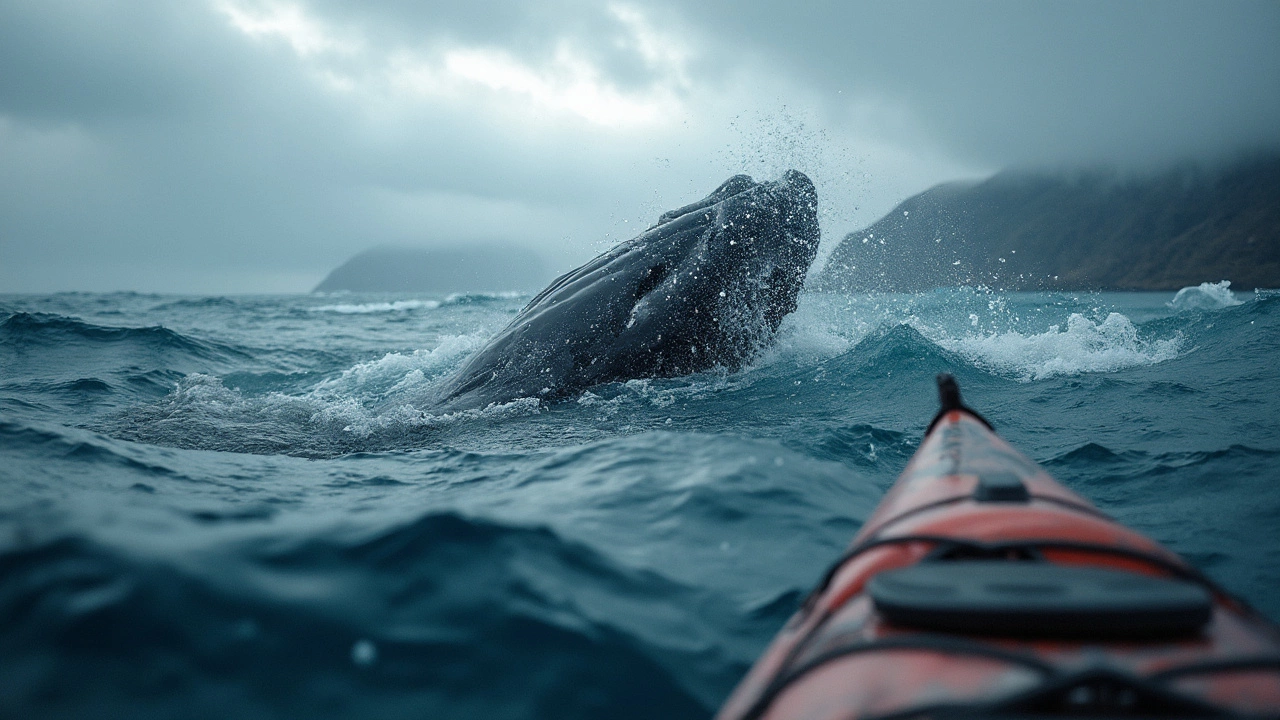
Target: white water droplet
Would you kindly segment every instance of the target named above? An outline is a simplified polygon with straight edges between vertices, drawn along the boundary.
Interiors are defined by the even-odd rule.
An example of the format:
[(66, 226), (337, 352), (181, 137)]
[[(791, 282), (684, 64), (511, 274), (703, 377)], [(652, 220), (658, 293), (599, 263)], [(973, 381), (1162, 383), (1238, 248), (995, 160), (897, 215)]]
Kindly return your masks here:
[(366, 639), (360, 639), (353, 644), (351, 651), (351, 659), (354, 664), (361, 667), (366, 667), (372, 665), (377, 659), (378, 652), (374, 643)]

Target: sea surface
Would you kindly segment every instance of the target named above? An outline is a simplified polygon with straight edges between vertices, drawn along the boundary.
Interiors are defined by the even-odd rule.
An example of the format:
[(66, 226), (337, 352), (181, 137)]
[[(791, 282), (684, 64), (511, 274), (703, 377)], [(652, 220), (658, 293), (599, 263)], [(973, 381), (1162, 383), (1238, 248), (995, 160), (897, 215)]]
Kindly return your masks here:
[(39, 718), (704, 718), (710, 715), (868, 515), (914, 451), (936, 406), (933, 376), (947, 370), (1005, 438), (1110, 514), (1172, 547), (1272, 618), (1280, 618), (1280, 295), (1208, 284), (1176, 294), (1014, 294), (965, 287), (917, 295), (804, 295), (776, 338), (744, 371), (611, 384), (550, 405), (533, 398), (453, 416), (431, 413), (440, 382), (516, 314), (529, 297), (514, 294), (217, 296), (100, 294), (0, 295), (0, 716)]

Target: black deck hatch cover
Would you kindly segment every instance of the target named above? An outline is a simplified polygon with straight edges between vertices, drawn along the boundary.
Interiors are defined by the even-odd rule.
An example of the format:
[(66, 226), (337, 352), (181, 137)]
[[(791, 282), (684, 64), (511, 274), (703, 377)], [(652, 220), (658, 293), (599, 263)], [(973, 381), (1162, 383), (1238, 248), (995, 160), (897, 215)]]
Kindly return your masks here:
[(1179, 636), (1196, 632), (1209, 621), (1213, 604), (1206, 589), (1187, 582), (1101, 568), (1033, 562), (983, 561), (927, 562), (875, 575), (867, 588), (877, 610), (892, 624), (929, 630), (994, 635), (1095, 638), (1094, 639)]

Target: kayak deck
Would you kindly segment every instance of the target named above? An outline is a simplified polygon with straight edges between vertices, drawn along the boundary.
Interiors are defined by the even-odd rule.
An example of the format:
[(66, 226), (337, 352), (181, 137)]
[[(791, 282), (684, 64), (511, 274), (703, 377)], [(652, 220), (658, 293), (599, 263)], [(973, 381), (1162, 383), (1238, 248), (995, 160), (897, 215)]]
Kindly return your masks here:
[(902, 475), (850, 545), (723, 706), (718, 719), (790, 718), (933, 717), (950, 713), (1017, 716), (1091, 714), (1159, 716), (1275, 716), (1280, 710), (1280, 631), (1159, 543), (1115, 522), (999, 438), (980, 417), (960, 404), (957, 389), (950, 408), (941, 377), (944, 407)]

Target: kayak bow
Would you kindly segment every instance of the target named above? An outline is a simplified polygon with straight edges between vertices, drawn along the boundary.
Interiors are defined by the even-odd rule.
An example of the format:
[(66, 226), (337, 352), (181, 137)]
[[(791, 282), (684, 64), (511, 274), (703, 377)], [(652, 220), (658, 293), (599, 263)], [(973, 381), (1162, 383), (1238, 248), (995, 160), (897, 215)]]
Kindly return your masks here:
[(938, 376), (942, 406), (905, 471), (858, 534), (722, 707), (718, 720), (883, 718), (1074, 715), (1275, 717), (1280, 710), (1280, 630), (1168, 549), (1111, 519), (1000, 439), (982, 417), (963, 405), (953, 377)]

